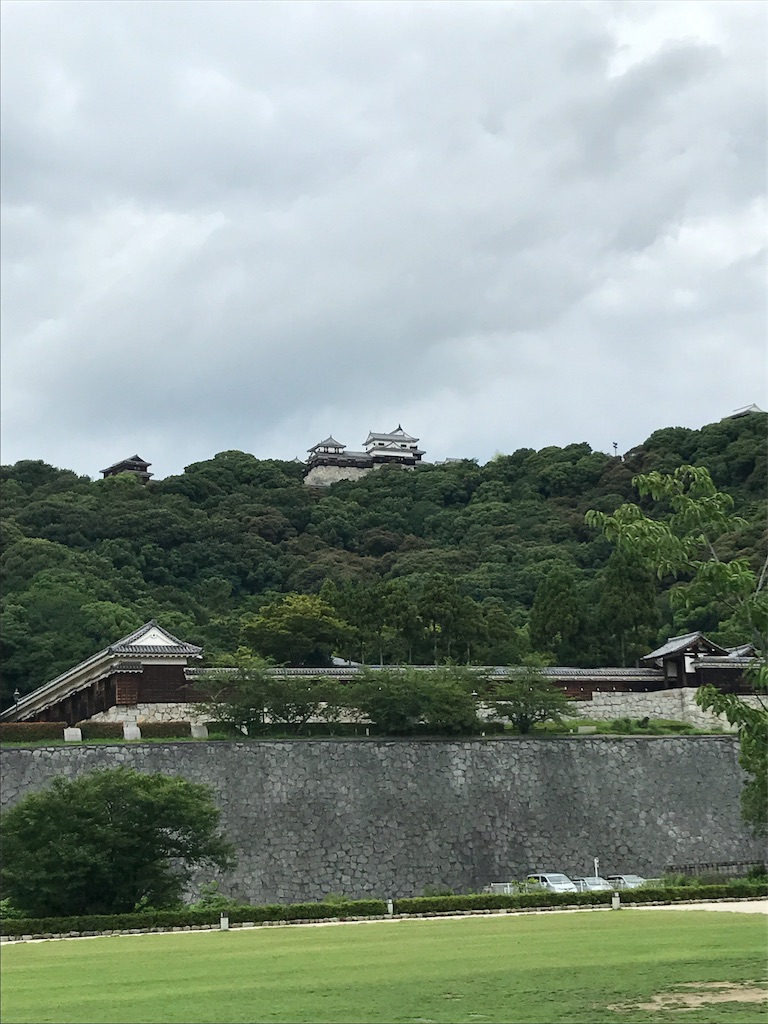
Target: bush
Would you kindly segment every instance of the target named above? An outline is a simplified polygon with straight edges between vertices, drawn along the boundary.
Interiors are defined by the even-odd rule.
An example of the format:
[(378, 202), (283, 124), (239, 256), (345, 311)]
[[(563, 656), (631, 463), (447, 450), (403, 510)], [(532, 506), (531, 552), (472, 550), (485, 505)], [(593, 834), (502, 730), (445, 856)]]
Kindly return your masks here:
[[(153, 929), (218, 924), (220, 908), (197, 909), (194, 905), (185, 909), (114, 915), (95, 915), (72, 917), (7, 919), (2, 921), (1, 933), (8, 936), (112, 930)], [(597, 906), (610, 904), (613, 893), (606, 891), (586, 893), (555, 893), (543, 892), (502, 895), (484, 893), (449, 896), (403, 898), (393, 901), (396, 914), (423, 914), (458, 913), (463, 911), (508, 910), (553, 906)], [(225, 907), (231, 923), (312, 920), (334, 917), (343, 919), (386, 915), (386, 904), (382, 899), (350, 900), (330, 893), (323, 902), (299, 904), (254, 906), (244, 905)], [(689, 886), (620, 891), (623, 904), (650, 902), (670, 902), (692, 899), (755, 898), (768, 895), (768, 882), (741, 881), (693, 888)]]
[(81, 729), (83, 740), (98, 739), (123, 739), (123, 727), (122, 723), (108, 722), (96, 722), (87, 720), (77, 723), (77, 727)]
[(202, 884), (200, 898), (188, 906), (190, 911), (225, 911), (229, 912), (247, 905), (222, 893), (217, 880)]
[(70, 780), (58, 775), (47, 788), (27, 795), (2, 813), (3, 857), (0, 866), (0, 891), (29, 916), (124, 914), (146, 907), (175, 908), (195, 866), (210, 864), (224, 871), (232, 865), (232, 845), (217, 831), (220, 815), (209, 787), (174, 777), (119, 767), (95, 770)]
[(16, 722), (0, 723), (0, 742), (34, 742), (54, 739), (63, 740), (63, 731), (67, 726), (66, 722)]
[[(112, 930), (153, 929), (219, 924), (220, 908), (198, 909), (186, 908), (182, 910), (152, 911), (130, 914), (8, 919), (2, 921), (1, 933), (10, 936)], [(225, 909), (231, 923), (303, 920), (316, 920), (338, 916), (327, 902), (301, 904), (252, 906), (244, 905)], [(383, 916), (387, 910), (383, 900), (358, 900), (343, 903), (344, 917), (360, 917)]]
[(191, 734), (190, 722), (181, 721), (173, 721), (171, 722), (151, 722), (139, 723), (139, 727), (143, 738), (189, 738)]

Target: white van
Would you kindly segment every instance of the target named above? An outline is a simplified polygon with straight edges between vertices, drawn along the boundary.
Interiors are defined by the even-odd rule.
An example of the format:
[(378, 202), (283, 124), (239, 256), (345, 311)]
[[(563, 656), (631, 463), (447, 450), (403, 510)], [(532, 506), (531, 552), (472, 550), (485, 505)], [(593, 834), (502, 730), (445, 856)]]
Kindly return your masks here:
[(577, 887), (569, 877), (561, 873), (532, 873), (526, 876), (526, 881), (530, 887), (539, 886), (544, 889), (551, 892), (578, 892)]

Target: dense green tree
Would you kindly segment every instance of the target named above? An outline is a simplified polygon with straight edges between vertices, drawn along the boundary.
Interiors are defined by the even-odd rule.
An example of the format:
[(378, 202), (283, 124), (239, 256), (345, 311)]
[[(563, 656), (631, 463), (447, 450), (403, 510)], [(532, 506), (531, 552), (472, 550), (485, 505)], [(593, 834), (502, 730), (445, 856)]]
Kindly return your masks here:
[(579, 652), (580, 638), (585, 626), (585, 612), (584, 603), (578, 589), (575, 573), (563, 564), (555, 567), (538, 587), (530, 615), (530, 637), (534, 649), (542, 654), (551, 654), (559, 664), (571, 664)]
[(758, 653), (752, 671), (757, 707), (735, 694), (724, 694), (711, 685), (699, 689), (696, 698), (700, 706), (725, 715), (739, 730), (741, 750), (740, 761), (749, 778), (742, 795), (743, 817), (761, 834), (768, 830), (768, 673), (765, 656), (768, 651), (768, 555), (759, 573), (745, 556), (722, 560), (722, 541), (746, 524), (733, 513), (733, 497), (717, 489), (707, 468), (683, 464), (669, 473), (654, 472), (636, 477), (635, 483), (641, 496), (652, 498), (660, 507), (661, 517), (654, 520), (634, 504), (623, 504), (612, 517), (596, 511), (587, 512), (588, 522), (601, 528), (620, 548), (655, 565), (659, 578), (670, 576), (676, 581), (670, 591), (670, 600), (675, 610), (709, 609), (721, 619), (719, 638), (736, 643), (751, 638)]
[(357, 709), (385, 734), (410, 734), (422, 725), (438, 733), (457, 733), (471, 731), (478, 725), (474, 690), (478, 680), (470, 670), (454, 667), (441, 667), (428, 672), (411, 669), (400, 670), (392, 669), (366, 670), (348, 688), (350, 705)]
[[(588, 508), (612, 518), (623, 504), (638, 500), (631, 479), (685, 463), (709, 470), (717, 489), (730, 496), (745, 526), (721, 532), (714, 545), (721, 564), (744, 561), (759, 578), (765, 516), (768, 416), (755, 414), (694, 429), (663, 429), (620, 458), (592, 451), (585, 443), (499, 455), (482, 467), (471, 461), (401, 471), (393, 467), (322, 490), (303, 486), (301, 464), (259, 459), (244, 452), (225, 452), (187, 467), (184, 473), (143, 485), (129, 475), (93, 481), (33, 460), (0, 468), (3, 516), (0, 608), (4, 694), (29, 691), (116, 638), (113, 632), (153, 616), (184, 638), (203, 643), (212, 662), (228, 658), (240, 643), (255, 643), (248, 629), (266, 606), (292, 594), (323, 598), (350, 630), (312, 650), (287, 650), (283, 642), (262, 649), (280, 661), (323, 661), (333, 652), (358, 661), (427, 663), (449, 659), (478, 663), (518, 661), (528, 653), (527, 635), (559, 661), (585, 665), (621, 660), (621, 632), (612, 637), (610, 622), (618, 623), (619, 585), (611, 587), (611, 543), (584, 522)], [(745, 638), (750, 600), (740, 607), (709, 584), (695, 589), (695, 573), (683, 570), (657, 579), (658, 602), (673, 631), (702, 628), (729, 645)], [(567, 637), (574, 601), (546, 624), (533, 602), (548, 576), (561, 566), (572, 572), (574, 595), (586, 619)], [(646, 641), (642, 625), (624, 627), (625, 660), (630, 663)], [(663, 522), (671, 507), (648, 494), (636, 506), (652, 520)], [(345, 608), (324, 594), (331, 583), (340, 590)], [(686, 602), (676, 592), (686, 584)], [(639, 617), (636, 592), (630, 602)]]
[(327, 664), (334, 650), (343, 643), (349, 632), (350, 625), (335, 615), (333, 608), (316, 595), (289, 594), (263, 607), (258, 614), (243, 621), (243, 636), (255, 651), (278, 662), (299, 665), (313, 664), (318, 665)]
[(578, 712), (566, 696), (561, 687), (548, 681), (535, 666), (529, 665), (517, 676), (498, 684), (491, 693), (493, 705), (498, 716), (507, 720), (523, 735), (531, 733), (535, 725), (548, 721), (560, 721), (564, 716), (577, 718)]
[(611, 556), (606, 567), (596, 581), (595, 590), (597, 597), (594, 607), (594, 635), (606, 650), (605, 663), (624, 666), (632, 664), (651, 649), (659, 623), (659, 612), (657, 604), (657, 582), (646, 561), (631, 551), (617, 548)]
[(177, 905), (195, 865), (208, 864), (224, 869), (231, 865), (232, 850), (228, 842), (217, 832), (220, 814), (207, 787), (177, 778), (120, 768), (93, 772), (75, 779), (56, 778), (49, 788), (26, 796), (2, 815), (3, 849), (0, 886), (4, 898), (9, 898), (13, 906), (34, 917), (125, 913), (148, 906), (158, 908)]

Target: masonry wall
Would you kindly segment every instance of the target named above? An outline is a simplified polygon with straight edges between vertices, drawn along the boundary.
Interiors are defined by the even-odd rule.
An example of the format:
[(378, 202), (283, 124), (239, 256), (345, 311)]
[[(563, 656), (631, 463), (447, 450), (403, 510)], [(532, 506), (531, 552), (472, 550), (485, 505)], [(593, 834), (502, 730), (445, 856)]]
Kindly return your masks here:
[[(446, 886), (458, 891), (474, 891), (489, 883), (517, 878), (534, 869), (586, 874), (597, 856), (603, 873), (636, 872), (654, 878), (670, 864), (762, 861), (765, 849), (741, 825), (738, 806), (741, 781), (737, 740), (730, 736), (623, 738), (590, 736), (568, 738), (455, 741), (318, 741), (210, 742), (8, 749), (3, 754), (0, 801), (4, 807), (60, 776), (69, 777), (100, 767), (119, 765), (180, 776), (211, 785), (223, 814), (223, 826), (238, 849), (238, 866), (222, 887), (238, 897), (257, 902), (315, 900), (332, 891), (355, 896), (420, 895), (426, 886)], [(213, 876), (203, 871), (197, 883)]]

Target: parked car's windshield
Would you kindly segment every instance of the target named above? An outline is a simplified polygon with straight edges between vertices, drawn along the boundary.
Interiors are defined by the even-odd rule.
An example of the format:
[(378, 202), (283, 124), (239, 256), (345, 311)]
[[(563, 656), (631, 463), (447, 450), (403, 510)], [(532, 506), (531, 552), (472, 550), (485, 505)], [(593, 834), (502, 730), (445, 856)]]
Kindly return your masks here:
[(548, 881), (555, 883), (566, 883), (571, 882), (569, 878), (563, 874), (551, 874), (544, 876)]

